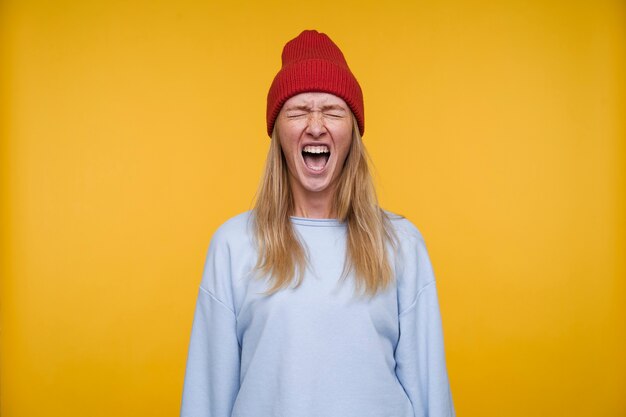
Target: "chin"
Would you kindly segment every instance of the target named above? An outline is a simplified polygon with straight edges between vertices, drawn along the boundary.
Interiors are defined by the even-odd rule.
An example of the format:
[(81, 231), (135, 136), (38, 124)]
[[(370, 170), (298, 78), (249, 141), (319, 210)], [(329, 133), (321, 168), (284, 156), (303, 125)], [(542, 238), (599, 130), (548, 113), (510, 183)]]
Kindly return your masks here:
[(301, 183), (301, 187), (305, 190), (309, 192), (320, 192), (324, 191), (328, 188), (329, 184), (325, 182), (323, 184), (315, 183)]

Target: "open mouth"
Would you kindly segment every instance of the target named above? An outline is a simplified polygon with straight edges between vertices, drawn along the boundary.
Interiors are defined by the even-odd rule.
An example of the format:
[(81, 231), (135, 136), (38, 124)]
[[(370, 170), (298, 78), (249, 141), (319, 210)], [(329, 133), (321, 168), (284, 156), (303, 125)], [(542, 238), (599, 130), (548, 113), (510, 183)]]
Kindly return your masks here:
[(330, 155), (330, 151), (327, 145), (308, 145), (303, 148), (302, 153), (303, 159), (306, 166), (310, 169), (314, 171), (322, 171), (325, 167), (329, 159)]

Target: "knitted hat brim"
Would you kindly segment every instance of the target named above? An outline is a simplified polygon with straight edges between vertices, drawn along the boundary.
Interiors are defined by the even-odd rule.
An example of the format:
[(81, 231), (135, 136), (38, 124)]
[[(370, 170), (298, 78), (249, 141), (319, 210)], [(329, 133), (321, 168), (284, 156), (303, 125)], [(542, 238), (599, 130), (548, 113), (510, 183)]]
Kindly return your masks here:
[(309, 59), (295, 62), (282, 68), (275, 77), (268, 93), (268, 103), (266, 115), (268, 135), (271, 137), (277, 117), (285, 102), (290, 98), (298, 94), (308, 92), (322, 92), (335, 95), (343, 99), (350, 108), (356, 119), (362, 137), (364, 133), (363, 95), (360, 86), (352, 73), (345, 67), (323, 59)]

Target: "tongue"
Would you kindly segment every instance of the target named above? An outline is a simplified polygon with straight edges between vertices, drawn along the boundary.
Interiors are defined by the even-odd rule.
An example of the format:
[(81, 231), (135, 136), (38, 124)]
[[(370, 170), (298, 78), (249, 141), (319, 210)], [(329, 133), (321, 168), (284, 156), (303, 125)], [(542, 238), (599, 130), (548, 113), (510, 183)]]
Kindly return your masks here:
[(328, 154), (315, 154), (305, 153), (304, 158), (305, 164), (310, 168), (316, 170), (320, 170), (324, 168), (328, 159)]

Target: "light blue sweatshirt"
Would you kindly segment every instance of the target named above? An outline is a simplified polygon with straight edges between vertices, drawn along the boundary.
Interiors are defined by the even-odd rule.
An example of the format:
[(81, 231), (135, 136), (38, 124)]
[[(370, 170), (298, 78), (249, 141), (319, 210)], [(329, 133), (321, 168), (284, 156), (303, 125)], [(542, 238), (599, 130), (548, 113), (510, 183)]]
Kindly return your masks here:
[(302, 285), (296, 289), (284, 289), (270, 296), (259, 294), (268, 288), (266, 281), (250, 278), (257, 258), (252, 230), (252, 212), (248, 211), (228, 220), (215, 233), (209, 246), (193, 322), (182, 398), (181, 417), (451, 417), (455, 415), (446, 368), (441, 321), (434, 275), (423, 239), (417, 228), (406, 219), (388, 212), (400, 240), (400, 248), (393, 262), (397, 279), (395, 283), (372, 299), (354, 296), (353, 276), (340, 282), (346, 248), (346, 224), (333, 219), (290, 218), (294, 228), (309, 252), (310, 260)]

